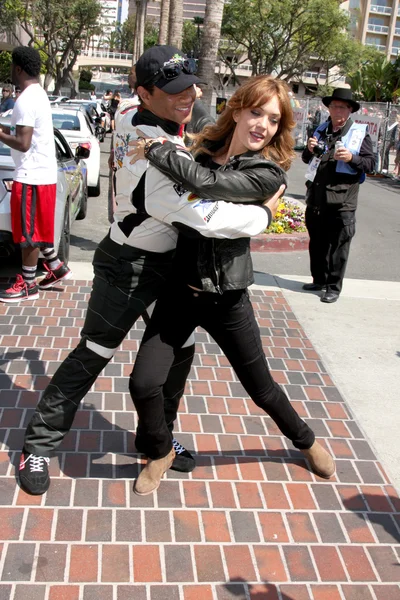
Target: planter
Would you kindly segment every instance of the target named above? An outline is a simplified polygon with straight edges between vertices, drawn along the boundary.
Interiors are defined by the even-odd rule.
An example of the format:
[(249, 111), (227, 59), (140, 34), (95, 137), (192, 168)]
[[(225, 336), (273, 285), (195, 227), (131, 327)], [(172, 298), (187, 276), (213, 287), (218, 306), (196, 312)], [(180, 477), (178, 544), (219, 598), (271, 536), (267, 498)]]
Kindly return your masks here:
[(256, 252), (279, 252), (302, 251), (308, 250), (309, 240), (308, 232), (300, 232), (302, 233), (284, 234), (277, 234), (271, 233), (258, 235), (251, 238), (251, 251)]

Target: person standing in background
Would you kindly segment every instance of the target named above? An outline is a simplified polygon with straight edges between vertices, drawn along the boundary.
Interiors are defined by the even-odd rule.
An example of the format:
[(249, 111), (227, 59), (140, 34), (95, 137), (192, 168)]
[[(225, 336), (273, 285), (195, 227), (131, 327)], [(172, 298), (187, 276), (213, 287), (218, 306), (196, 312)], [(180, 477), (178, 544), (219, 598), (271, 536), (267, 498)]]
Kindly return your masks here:
[(310, 267), (313, 282), (302, 285), (304, 289), (310, 291), (324, 291), (321, 301), (325, 303), (332, 303), (338, 300), (341, 292), (348, 259), (351, 241), (355, 234), (355, 214), (357, 206), (360, 182), (364, 180), (365, 174), (374, 170), (375, 161), (371, 139), (367, 130), (367, 125), (355, 123), (350, 115), (360, 109), (360, 104), (353, 99), (351, 89), (335, 89), (332, 96), (327, 96), (322, 99), (324, 105), (328, 107), (330, 118), (320, 125), (309, 140), (302, 154), (302, 161), (308, 164), (305, 220), (310, 239), (309, 245)]
[(13, 86), (10, 84), (4, 84), (3, 88), (2, 89), (2, 98), (0, 104), (0, 114), (4, 114), (8, 111), (13, 109), (15, 102), (15, 101), (12, 96), (13, 90)]
[[(10, 203), (13, 241), (20, 245), (22, 254), (22, 275), (18, 274), (15, 282), (10, 288), (0, 291), (0, 301), (8, 303), (37, 299), (39, 290), (49, 288), (62, 280), (69, 279), (72, 275), (70, 269), (60, 261), (54, 248), (54, 219), (56, 200), (57, 166), (51, 109), (48, 97), (39, 82), (41, 60), (39, 52), (35, 48), (19, 46), (12, 51), (12, 82), (21, 89), (21, 94), (14, 106), (10, 127), (0, 126), (0, 141), (9, 146), (15, 165), (15, 170)], [(44, 265), (48, 275), (37, 284), (36, 273), (40, 250), (44, 257)]]

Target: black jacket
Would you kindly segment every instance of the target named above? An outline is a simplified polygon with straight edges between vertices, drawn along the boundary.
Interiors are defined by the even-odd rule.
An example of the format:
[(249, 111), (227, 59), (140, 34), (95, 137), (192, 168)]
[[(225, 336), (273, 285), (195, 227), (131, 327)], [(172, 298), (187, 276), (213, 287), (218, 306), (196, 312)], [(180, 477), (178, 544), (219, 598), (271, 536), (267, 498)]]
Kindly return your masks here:
[[(313, 182), (307, 182), (307, 189), (306, 200), (307, 206), (320, 210), (331, 208), (341, 211), (356, 211), (359, 189), (359, 180), (362, 173), (374, 171), (375, 159), (373, 152), (372, 141), (368, 133), (365, 137), (361, 146), (359, 155), (354, 155), (353, 160), (347, 164), (358, 171), (355, 175), (336, 172), (337, 161), (333, 158), (335, 142), (347, 133), (353, 123), (352, 119), (349, 119), (343, 128), (337, 132), (332, 133), (331, 122), (321, 134), (321, 140), (326, 142), (327, 150), (322, 156), (320, 164)], [(306, 147), (302, 154), (303, 162), (308, 163), (314, 155)]]
[[(282, 184), (287, 185), (286, 173), (279, 166), (257, 154), (249, 152), (243, 155), (232, 157), (227, 164), (222, 166), (215, 163), (209, 155), (201, 154), (194, 163), (179, 155), (174, 144), (169, 142), (162, 144), (153, 144), (146, 155), (150, 162), (176, 183), (184, 188), (193, 192), (201, 198), (208, 198), (243, 203), (262, 203), (276, 192)], [(229, 290), (243, 289), (254, 282), (249, 238), (229, 239), (209, 239), (201, 236), (194, 230), (177, 226), (179, 233), (174, 268), (175, 276), (186, 283), (204, 291), (222, 293)]]

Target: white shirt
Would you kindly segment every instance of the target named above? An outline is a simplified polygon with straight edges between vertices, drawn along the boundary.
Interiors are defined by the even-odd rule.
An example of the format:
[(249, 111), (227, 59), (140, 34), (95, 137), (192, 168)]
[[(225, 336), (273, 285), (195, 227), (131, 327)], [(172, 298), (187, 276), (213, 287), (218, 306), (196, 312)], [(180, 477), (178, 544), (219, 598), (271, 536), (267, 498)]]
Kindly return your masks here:
[[(168, 135), (160, 126), (138, 125), (132, 126), (132, 118), (137, 109), (132, 98), (121, 102), (115, 118), (116, 127), (114, 133), (114, 161), (116, 168), (116, 200), (117, 208), (110, 231), (110, 236), (113, 241), (121, 245), (125, 244), (147, 251), (163, 253), (175, 249), (177, 234), (174, 224), (179, 223), (195, 229), (204, 237), (229, 238), (249, 237), (261, 233), (269, 224), (269, 213), (259, 206), (229, 203), (222, 201), (215, 202), (202, 199), (177, 185), (145, 160), (130, 164), (131, 157), (126, 156), (130, 141), (138, 138), (137, 129), (147, 138), (164, 137), (178, 145), (183, 145), (183, 139), (179, 136)], [(146, 172), (145, 181), (142, 190), (136, 193), (136, 205), (151, 217), (138, 220), (127, 236), (119, 226), (129, 215), (138, 214), (136, 206), (132, 202), (132, 194)], [(184, 152), (185, 158), (194, 160), (192, 156)]]
[(11, 154), (16, 166), (14, 180), (23, 183), (35, 185), (47, 185), (57, 183), (57, 166), (51, 108), (48, 97), (42, 86), (38, 83), (29, 85), (21, 94), (15, 104), (12, 115), (10, 131), (12, 135), (16, 135), (16, 125), (33, 127), (31, 146), (26, 153), (11, 149)]

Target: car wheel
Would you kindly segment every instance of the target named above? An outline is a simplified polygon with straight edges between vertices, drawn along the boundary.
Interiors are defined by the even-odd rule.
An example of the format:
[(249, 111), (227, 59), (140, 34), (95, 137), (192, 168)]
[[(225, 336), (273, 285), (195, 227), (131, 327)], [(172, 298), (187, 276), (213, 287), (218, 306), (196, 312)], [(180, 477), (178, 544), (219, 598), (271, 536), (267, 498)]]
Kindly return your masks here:
[(85, 179), (84, 184), (84, 188), (82, 194), (80, 209), (76, 217), (76, 220), (82, 220), (86, 217), (87, 213), (88, 203), (88, 191), (87, 182)]
[(70, 244), (70, 220), (69, 199), (65, 206), (64, 219), (58, 252), (58, 258), (67, 265), (69, 260)]
[(96, 185), (96, 186), (88, 188), (88, 195), (92, 197), (98, 197), (100, 194), (100, 174)]

